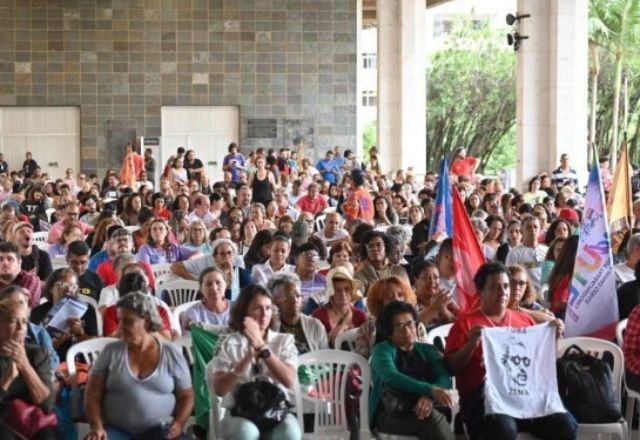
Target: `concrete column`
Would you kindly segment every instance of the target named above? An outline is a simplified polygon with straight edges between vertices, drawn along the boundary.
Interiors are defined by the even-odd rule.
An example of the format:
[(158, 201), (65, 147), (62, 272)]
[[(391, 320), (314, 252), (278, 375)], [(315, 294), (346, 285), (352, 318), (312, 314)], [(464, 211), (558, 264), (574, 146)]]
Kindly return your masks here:
[(550, 172), (559, 165), (559, 157), (564, 153), (569, 153), (572, 167), (578, 171), (581, 187), (587, 182), (587, 109), (588, 53), (587, 30), (588, 9), (587, 0), (518, 0), (518, 15), (531, 13), (531, 17), (522, 19), (518, 25), (519, 33), (530, 38), (522, 41), (517, 56), (517, 138), (518, 156), (517, 175), (518, 189), (522, 190), (530, 178), (542, 171)]
[(363, 20), (363, 0), (357, 0), (357, 14), (356, 47), (357, 78), (356, 83), (356, 138), (355, 153), (362, 161), (363, 157), (363, 119), (361, 102), (363, 89), (361, 78), (364, 74), (362, 55), (362, 42)]
[(377, 0), (378, 26), (378, 146), (383, 171), (394, 171), (400, 168), (406, 169), (411, 166), (418, 173), (424, 173), (426, 166), (426, 61), (425, 38), (425, 0)]

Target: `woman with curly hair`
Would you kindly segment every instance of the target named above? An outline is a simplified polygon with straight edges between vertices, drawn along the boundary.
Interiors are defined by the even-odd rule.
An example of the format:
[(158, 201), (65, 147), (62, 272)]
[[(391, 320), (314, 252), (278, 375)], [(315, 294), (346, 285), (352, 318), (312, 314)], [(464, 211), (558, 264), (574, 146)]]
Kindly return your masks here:
[[(405, 302), (415, 307), (417, 304), (417, 299), (415, 294), (406, 280), (395, 276), (392, 276), (378, 281), (371, 286), (366, 299), (367, 307), (369, 314), (366, 322), (358, 327), (355, 345), (355, 352), (368, 359), (372, 348), (376, 340), (376, 321), (385, 306), (394, 301), (400, 301)], [(426, 340), (426, 331), (424, 326), (419, 326), (419, 340)]]
[[(107, 232), (110, 227), (118, 223), (111, 217), (106, 217), (99, 221), (95, 229), (92, 234), (90, 245), (91, 247), (91, 254), (92, 256), (102, 250), (104, 243), (106, 243), (108, 238), (107, 236)], [(87, 241), (89, 241), (89, 237), (87, 237)]]

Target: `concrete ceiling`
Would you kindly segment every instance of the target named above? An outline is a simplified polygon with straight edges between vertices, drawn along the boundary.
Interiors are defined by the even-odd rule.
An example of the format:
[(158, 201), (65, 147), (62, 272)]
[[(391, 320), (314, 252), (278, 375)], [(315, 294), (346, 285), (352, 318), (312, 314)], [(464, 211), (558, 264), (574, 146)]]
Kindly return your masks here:
[[(376, 8), (377, 10), (377, 0), (363, 0), (363, 26), (375, 25), (377, 21)], [(453, 0), (425, 0), (425, 7), (428, 8), (436, 6), (440, 4), (446, 3)]]

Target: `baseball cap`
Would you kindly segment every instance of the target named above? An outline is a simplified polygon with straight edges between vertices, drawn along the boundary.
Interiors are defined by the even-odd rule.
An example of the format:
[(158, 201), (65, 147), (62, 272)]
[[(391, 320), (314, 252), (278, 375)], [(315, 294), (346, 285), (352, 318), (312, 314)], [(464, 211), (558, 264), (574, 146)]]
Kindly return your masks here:
[(24, 221), (21, 221), (17, 223), (12, 227), (12, 233), (14, 234), (20, 229), (24, 227), (27, 227), (31, 229), (32, 230), (34, 230), (34, 228), (32, 224), (28, 222)]

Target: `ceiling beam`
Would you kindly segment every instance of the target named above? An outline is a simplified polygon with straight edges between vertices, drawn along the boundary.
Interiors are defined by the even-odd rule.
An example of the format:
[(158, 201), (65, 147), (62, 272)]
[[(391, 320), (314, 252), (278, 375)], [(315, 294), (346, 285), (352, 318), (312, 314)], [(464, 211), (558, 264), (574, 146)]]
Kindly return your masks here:
[[(377, 0), (362, 0), (363, 6), (363, 24), (368, 25), (375, 24), (377, 19)], [(431, 8), (451, 1), (453, 0), (425, 0), (425, 8)]]

